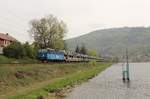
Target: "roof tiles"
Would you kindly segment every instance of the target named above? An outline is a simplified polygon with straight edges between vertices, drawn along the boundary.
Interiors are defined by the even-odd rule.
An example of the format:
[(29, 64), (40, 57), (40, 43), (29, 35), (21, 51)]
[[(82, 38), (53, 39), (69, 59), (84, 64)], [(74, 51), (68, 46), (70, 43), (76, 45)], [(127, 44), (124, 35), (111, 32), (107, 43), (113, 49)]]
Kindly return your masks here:
[(16, 41), (16, 39), (11, 36), (7, 33), (8, 34), (0, 33), (0, 38), (3, 39), (11, 41)]

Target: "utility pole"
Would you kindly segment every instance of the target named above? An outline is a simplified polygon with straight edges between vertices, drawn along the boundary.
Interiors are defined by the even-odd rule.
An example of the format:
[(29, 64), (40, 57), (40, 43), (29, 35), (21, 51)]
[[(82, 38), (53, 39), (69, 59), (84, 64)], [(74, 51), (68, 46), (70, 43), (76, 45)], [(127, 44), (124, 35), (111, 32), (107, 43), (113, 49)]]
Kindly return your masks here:
[(123, 81), (126, 81), (126, 79), (129, 83), (130, 79), (129, 72), (129, 67), (128, 54), (128, 50), (126, 48), (126, 68), (123, 68), (122, 75), (123, 73)]

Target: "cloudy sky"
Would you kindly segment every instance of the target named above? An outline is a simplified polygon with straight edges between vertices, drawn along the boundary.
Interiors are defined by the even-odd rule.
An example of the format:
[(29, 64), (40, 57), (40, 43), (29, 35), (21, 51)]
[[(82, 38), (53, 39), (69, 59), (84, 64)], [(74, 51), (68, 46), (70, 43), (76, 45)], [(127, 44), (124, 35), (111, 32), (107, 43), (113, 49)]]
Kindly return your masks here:
[(68, 33), (66, 37), (66, 38), (70, 38), (85, 34), (91, 31), (98, 29), (110, 28), (115, 27), (134, 26), (149, 26), (150, 24), (150, 0), (0, 0), (0, 32), (6, 32), (15, 37), (19, 40), (23, 42), (26, 41), (31, 41), (31, 39), (28, 34), (27, 30), (29, 30), (29, 22), (31, 19), (38, 18), (51, 14), (52, 14), (60, 19), (64, 20), (68, 27)]

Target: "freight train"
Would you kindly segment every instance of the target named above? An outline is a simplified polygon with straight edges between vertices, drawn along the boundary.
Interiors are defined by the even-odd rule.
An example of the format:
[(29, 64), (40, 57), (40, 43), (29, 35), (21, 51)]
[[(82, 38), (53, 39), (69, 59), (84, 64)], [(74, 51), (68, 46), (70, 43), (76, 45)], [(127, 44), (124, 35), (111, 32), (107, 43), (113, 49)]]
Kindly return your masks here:
[(97, 61), (101, 61), (102, 60), (101, 58), (87, 55), (82, 55), (84, 54), (75, 53), (74, 51), (68, 50), (70, 51), (60, 50), (51, 49), (47, 48), (49, 49), (39, 49), (38, 54), (38, 59), (44, 62), (87, 62), (93, 60)]

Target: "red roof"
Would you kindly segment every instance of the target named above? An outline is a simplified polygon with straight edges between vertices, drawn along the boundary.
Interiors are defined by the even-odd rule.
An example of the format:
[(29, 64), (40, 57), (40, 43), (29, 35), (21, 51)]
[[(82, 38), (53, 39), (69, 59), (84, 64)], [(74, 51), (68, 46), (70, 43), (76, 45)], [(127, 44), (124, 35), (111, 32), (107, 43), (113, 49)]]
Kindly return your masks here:
[(0, 38), (6, 40), (12, 41), (16, 41), (16, 39), (9, 35), (7, 34), (9, 33), (3, 34), (5, 33), (0, 33)]

